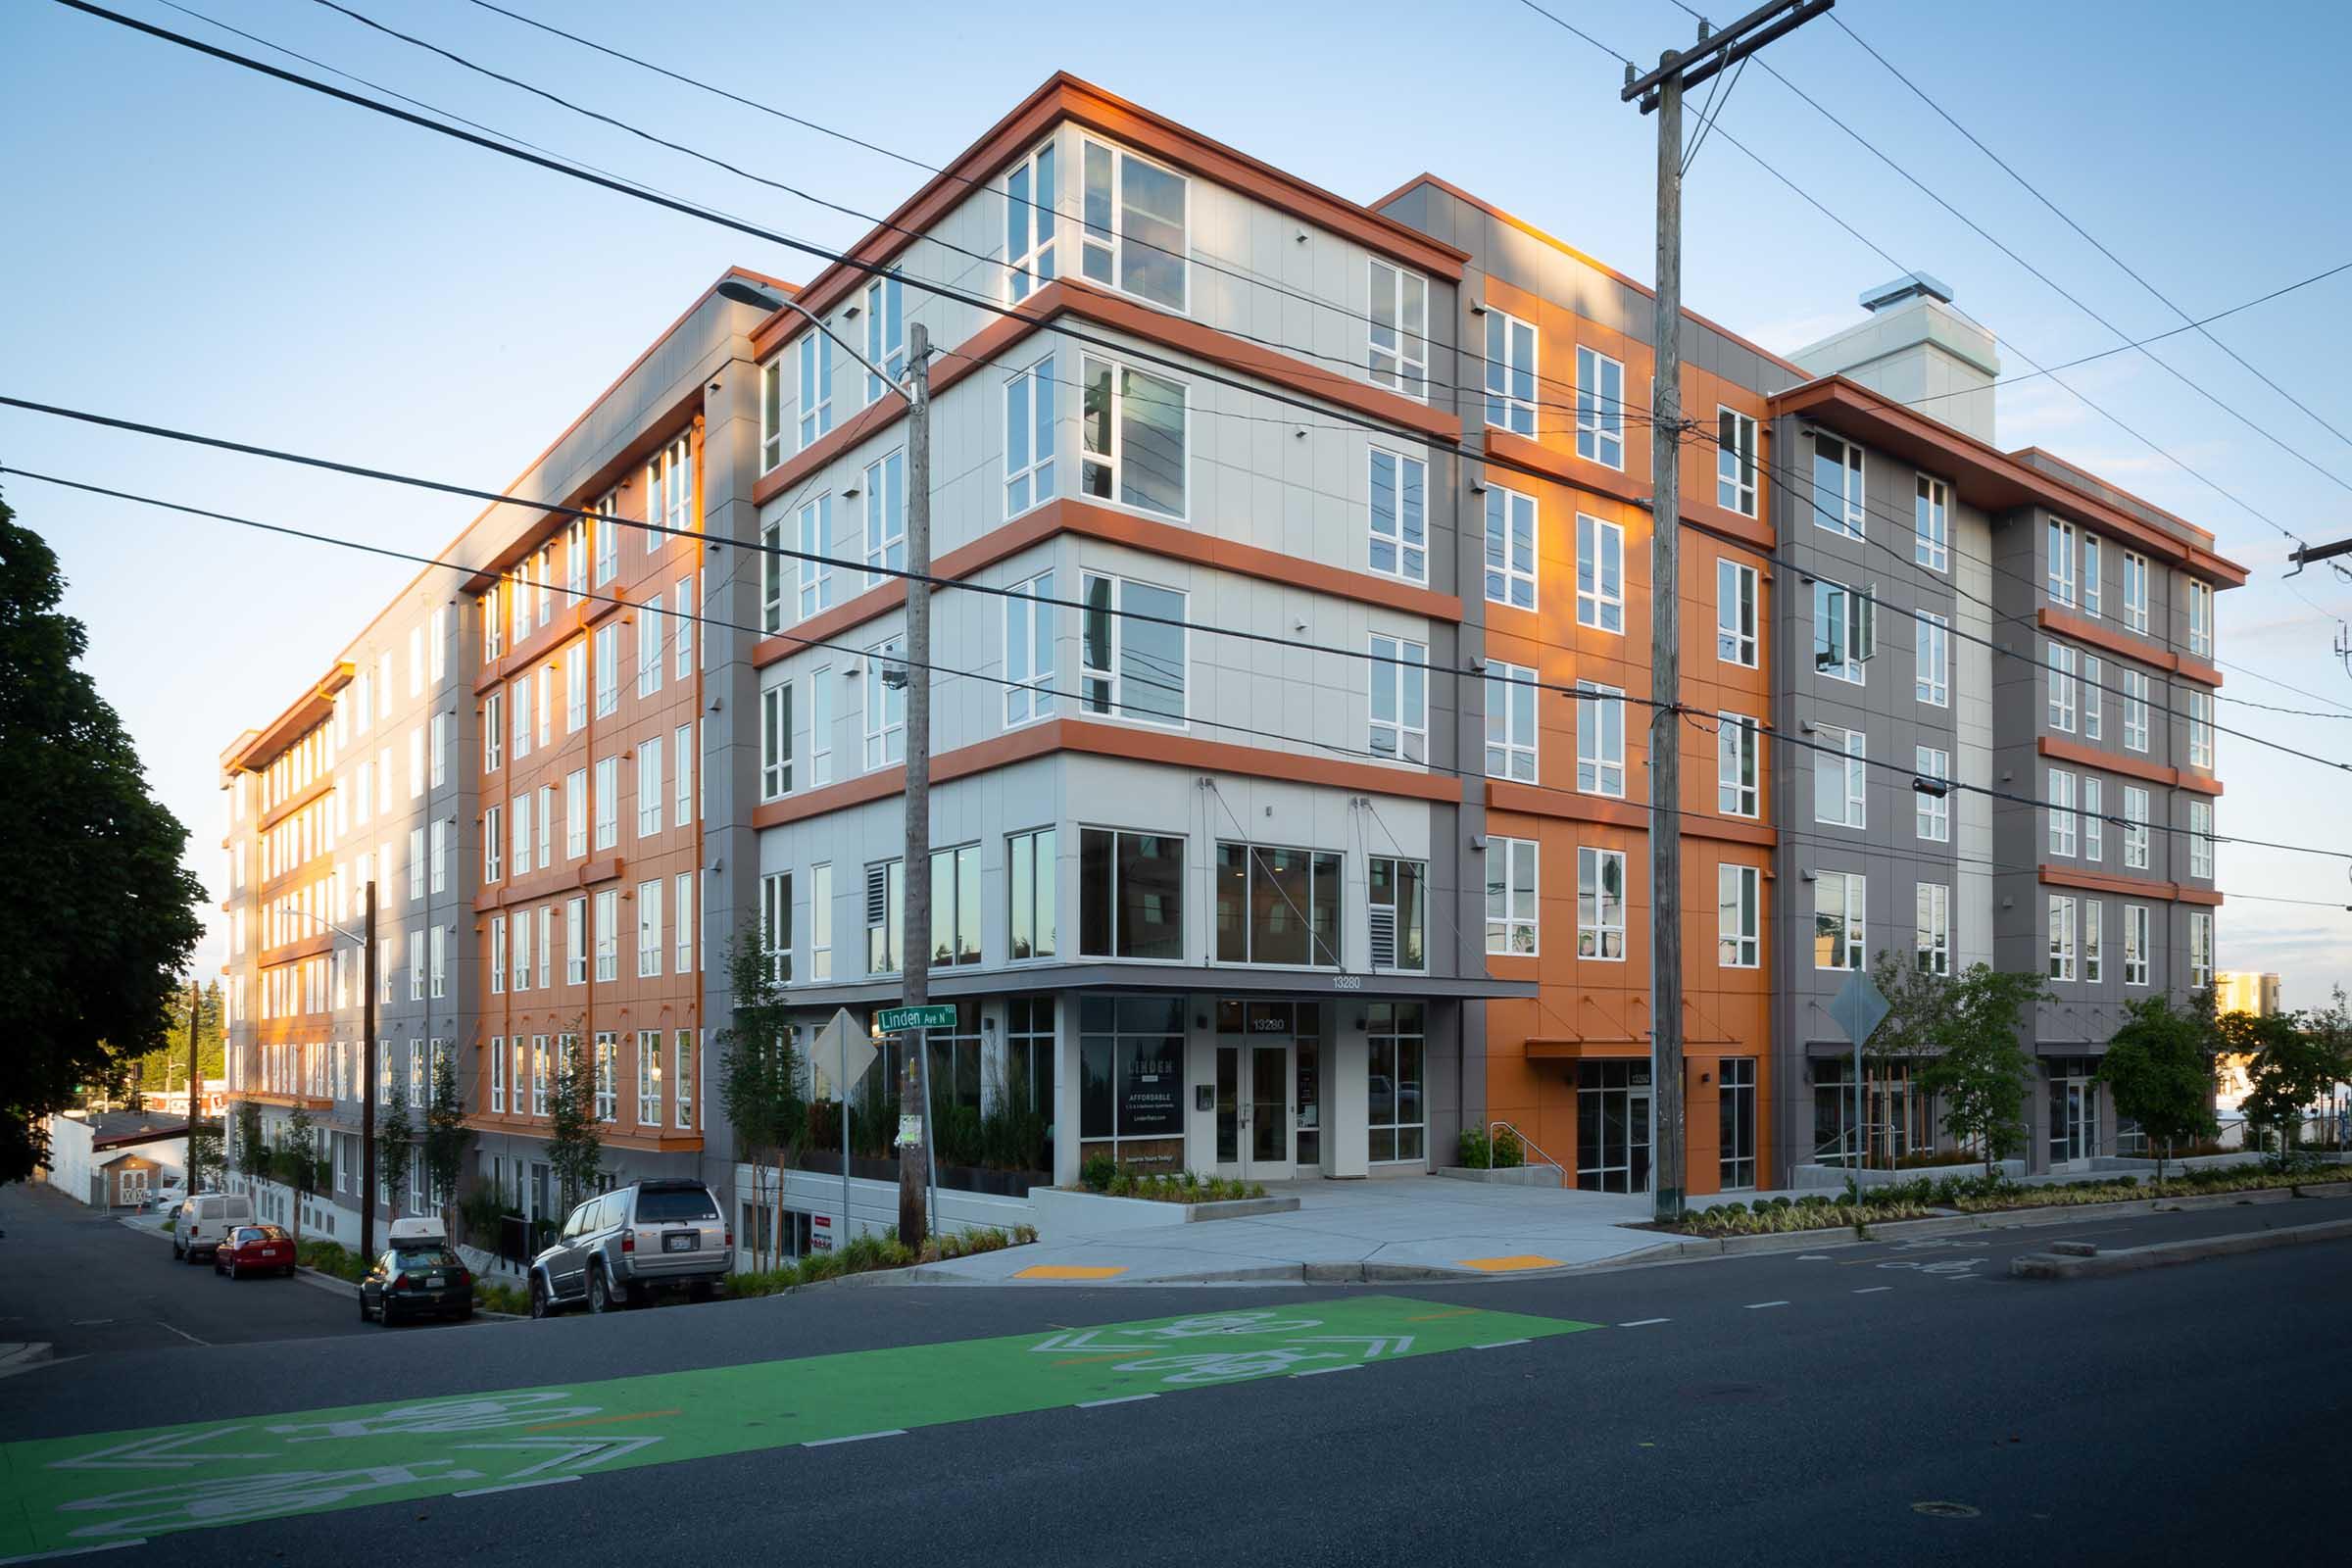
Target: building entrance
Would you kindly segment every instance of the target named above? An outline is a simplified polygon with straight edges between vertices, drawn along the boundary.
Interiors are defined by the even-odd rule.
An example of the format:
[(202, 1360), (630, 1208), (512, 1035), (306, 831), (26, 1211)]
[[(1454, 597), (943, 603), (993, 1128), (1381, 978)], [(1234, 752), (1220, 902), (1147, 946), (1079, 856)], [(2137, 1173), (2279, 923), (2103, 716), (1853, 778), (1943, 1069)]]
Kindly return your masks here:
[(1226, 1000), (1216, 1004), (1217, 1043), (1215, 1053), (1215, 1160), (1218, 1174), (1262, 1181), (1283, 1180), (1321, 1169), (1321, 1017), (1318, 1004)]

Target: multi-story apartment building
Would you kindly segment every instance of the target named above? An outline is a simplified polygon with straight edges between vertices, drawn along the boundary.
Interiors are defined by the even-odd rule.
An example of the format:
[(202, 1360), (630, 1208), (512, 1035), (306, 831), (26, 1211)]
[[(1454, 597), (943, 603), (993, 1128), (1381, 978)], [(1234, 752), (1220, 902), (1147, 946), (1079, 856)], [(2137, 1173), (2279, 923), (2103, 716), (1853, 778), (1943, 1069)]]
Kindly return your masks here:
[[(1993, 340), (1933, 279), (1913, 275), (1864, 297), (1872, 318), (1795, 357), (1818, 377), (1772, 399), (1777, 478), (1785, 489), (1780, 646), (1813, 653), (1780, 662), (1772, 703), (1775, 727), (1808, 744), (1780, 746), (1773, 764), (1784, 806), (1780, 928), (1813, 935), (1779, 947), (1775, 1029), (1789, 1059), (1788, 1093), (1775, 1098), (1777, 1125), (1793, 1161), (1850, 1159), (1855, 1138), (1851, 1054), (1824, 1005), (1849, 971), (1889, 951), (1939, 975), (1976, 963), (2045, 975), (2053, 1000), (2034, 1009), (2027, 1042), (2039, 1066), (2027, 1157), (2031, 1169), (2063, 1168), (2114, 1151), (2119, 1129), (2095, 1066), (2128, 1003), (2152, 994), (2182, 996), (2213, 983), (2215, 752), (2214, 595), (2246, 575), (2213, 551), (2213, 536), (2035, 448), (2005, 454), (1992, 445)], [(1876, 1161), (1938, 1142), (1934, 1108), (1897, 1064), (1866, 1082), (1864, 1112)]]
[[(398, 1086), (413, 1108), (429, 1100), (437, 1053), (453, 1057), (480, 1176), (536, 1215), (556, 1203), (546, 1157), (551, 1092), (563, 1053), (576, 1040), (591, 1075), (607, 1178), (701, 1169), (705, 1119), (701, 931), (731, 912), (701, 872), (703, 748), (727, 753), (732, 737), (700, 721), (704, 679), (740, 663), (753, 638), (727, 602), (736, 571), (717, 542), (752, 537), (747, 490), (758, 387), (738, 370), (758, 312), (707, 292), (509, 488), (527, 503), (489, 506), (279, 718), (223, 754), (230, 898), (229, 1065), (233, 1093), (262, 1102), (270, 1142), (300, 1105), (328, 1131), (334, 1188), (318, 1202), (322, 1225), (355, 1227), (361, 1185), (361, 931), (367, 883), (378, 891), (378, 1103)], [(420, 1162), (399, 1194), (379, 1182), (379, 1205), (413, 1210), (434, 1200)]]

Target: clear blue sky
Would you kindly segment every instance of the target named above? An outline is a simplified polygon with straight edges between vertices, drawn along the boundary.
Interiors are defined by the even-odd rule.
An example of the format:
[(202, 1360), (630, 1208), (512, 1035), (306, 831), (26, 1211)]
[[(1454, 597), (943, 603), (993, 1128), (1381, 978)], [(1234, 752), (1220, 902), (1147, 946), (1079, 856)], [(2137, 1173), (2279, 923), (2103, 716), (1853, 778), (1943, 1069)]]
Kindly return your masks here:
[[(15, 0), (0, 23), (1, 388), (17, 394), (484, 486), (502, 486), (728, 263), (804, 278), (808, 261), (257, 78), (39, 0)], [(514, 7), (935, 164), (956, 153), (1054, 69), (1066, 69), (1341, 193), (1367, 200), (1429, 169), (1640, 277), (1651, 270), (1649, 124), (1616, 100), (1620, 67), (1520, 4), (1194, 4), (1153, 27), (1091, 5), (898, 6), (822, 40), (823, 70), (802, 64), (794, 7), (708, 0), (669, 19), (614, 0), (513, 0)], [(2352, 257), (2352, 211), (2340, 198), (2348, 15), (2320, 4), (2264, 7), (2257, 25), (2185, 4), (1842, 1), (1836, 12), (2177, 302), (2202, 316)], [(274, 714), (411, 568), (12, 479), (7, 499), (60, 550), (100, 687), (124, 714), (157, 789), (193, 830), (192, 865), (220, 897), (217, 754), (238, 730)], [(2045, 382), (2003, 393), (2001, 443), (2044, 445), (2211, 528), (2256, 581), (2221, 598), (2224, 660), (2325, 696), (2318, 704), (2231, 669), (2228, 694), (2345, 713), (2352, 682), (2329, 649), (2352, 587), (2322, 570), (2282, 585), (2278, 534)], [(1755, 70), (1730, 99), (1723, 126), (1905, 263), (1954, 284), (1960, 305), (2044, 365), (2116, 341)], [(596, 56), (458, 0), (355, 0), (356, 8), (584, 102), (872, 213), (911, 190), (917, 172)], [(1769, 347), (1787, 351), (1848, 321), (1889, 267), (1719, 139), (1699, 157), (1687, 190), (1687, 302)], [(820, 243), (843, 245), (864, 226), (605, 128), (298, 0), (197, 0), (194, 9), (492, 126)], [(466, 503), (0, 412), (0, 461), (425, 553), (439, 549), (473, 512)], [(1962, 210), (2137, 337), (2178, 319), (2051, 218), (1835, 27), (1820, 21), (1773, 48), (1772, 62)], [(2069, 375), (2082, 391), (2260, 510), (2312, 538), (2352, 535), (2352, 497), (2130, 354)], [(2351, 273), (2216, 328), (2245, 356), (2345, 430)], [(2223, 736), (2222, 830), (2352, 850), (2351, 779)], [(2352, 980), (2352, 914), (2237, 899), (2220, 919), (2222, 966), (2283, 971), (2289, 1006)], [(2159, 351), (2340, 479), (2352, 480), (2352, 450), (2191, 336)], [(2224, 845), (2219, 879), (2227, 891), (2352, 902), (2345, 862)], [(1546, 0), (1606, 44), (1647, 61), (1692, 32), (1668, 0)], [(2352, 760), (2352, 718), (2294, 718), (2221, 705), (2223, 723)], [(119, 0), (133, 15), (229, 47), (269, 55), (153, 0)]]

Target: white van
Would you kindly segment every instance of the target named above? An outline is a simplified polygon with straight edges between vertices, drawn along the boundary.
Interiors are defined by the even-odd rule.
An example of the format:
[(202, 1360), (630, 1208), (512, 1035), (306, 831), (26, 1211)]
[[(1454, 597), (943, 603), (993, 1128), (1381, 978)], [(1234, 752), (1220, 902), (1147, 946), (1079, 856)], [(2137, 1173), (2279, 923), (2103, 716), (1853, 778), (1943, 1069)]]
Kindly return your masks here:
[(247, 1196), (208, 1193), (189, 1197), (181, 1202), (174, 1218), (172, 1232), (172, 1255), (175, 1260), (196, 1261), (200, 1256), (214, 1253), (230, 1228), (255, 1221), (253, 1202)]

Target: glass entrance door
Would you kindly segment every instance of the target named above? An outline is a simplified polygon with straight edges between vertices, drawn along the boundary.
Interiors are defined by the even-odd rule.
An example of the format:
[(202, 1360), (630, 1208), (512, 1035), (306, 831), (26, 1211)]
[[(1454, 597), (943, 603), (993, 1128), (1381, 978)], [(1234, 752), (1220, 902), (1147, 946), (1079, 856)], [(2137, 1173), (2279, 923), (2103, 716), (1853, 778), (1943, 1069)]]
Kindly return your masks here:
[(1590, 1060), (1579, 1063), (1578, 1090), (1577, 1184), (1580, 1190), (1637, 1194), (1650, 1190), (1651, 1139), (1651, 1085), (1649, 1064), (1644, 1061)]
[(1217, 1049), (1214, 1092), (1216, 1158), (1219, 1173), (1262, 1181), (1290, 1179), (1295, 1170), (1293, 1140), (1295, 1134), (1290, 1094), (1293, 1081), (1293, 1045), (1252, 1042), (1247, 1045), (1220, 1045)]
[(2096, 1080), (2086, 1075), (2071, 1074), (2062, 1076), (2054, 1074), (2050, 1081), (2050, 1157), (2053, 1165), (2088, 1160), (2098, 1152)]

